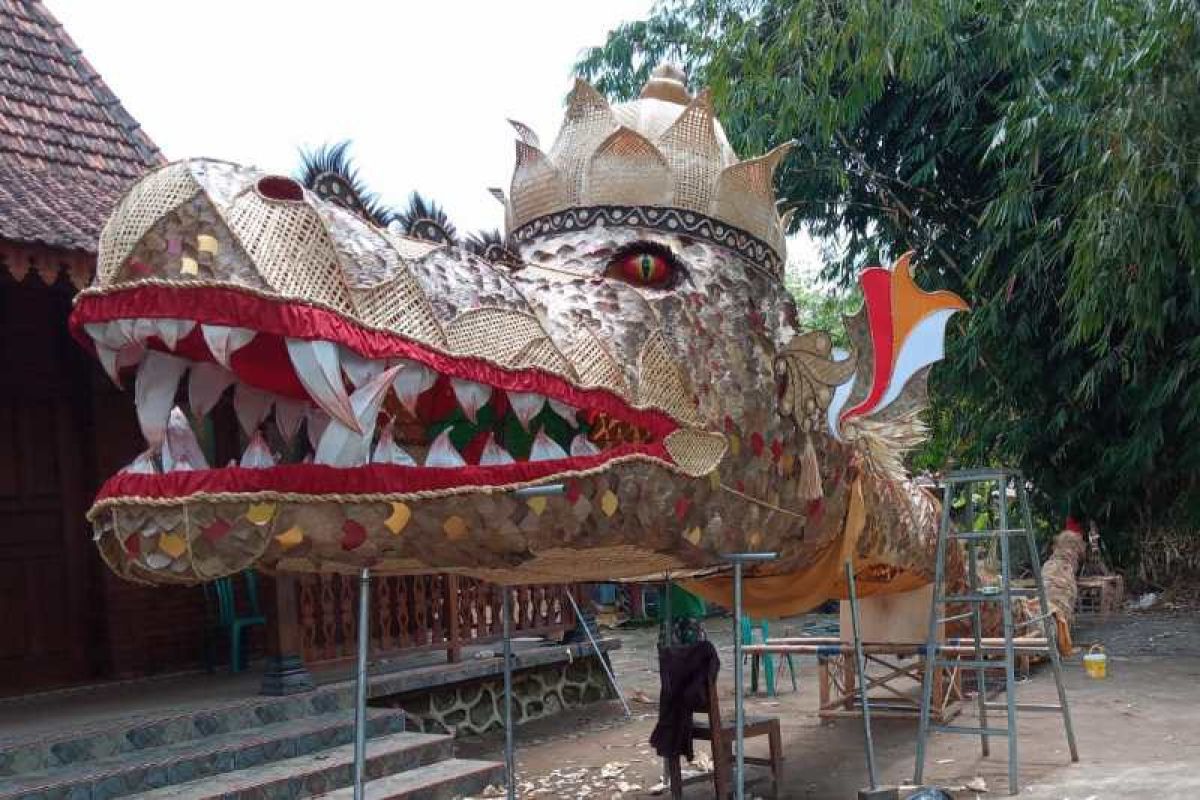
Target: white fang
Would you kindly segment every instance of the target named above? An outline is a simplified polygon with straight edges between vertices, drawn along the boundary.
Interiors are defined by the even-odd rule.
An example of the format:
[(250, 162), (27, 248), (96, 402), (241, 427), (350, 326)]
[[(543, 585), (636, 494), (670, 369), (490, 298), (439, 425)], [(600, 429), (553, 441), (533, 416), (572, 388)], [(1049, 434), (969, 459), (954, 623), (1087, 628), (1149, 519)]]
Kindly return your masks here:
[(477, 413), (479, 409), (486, 405), (491, 395), (492, 390), (491, 386), (464, 379), (452, 378), (451, 383), (454, 394), (466, 417), (473, 423), (477, 421)]
[(197, 470), (208, 468), (208, 463), (193, 431), (183, 411), (177, 406), (171, 410), (167, 424), (165, 440), (161, 452), (163, 468), (164, 472)]
[(415, 460), (395, 441), (393, 428), (393, 424), (390, 420), (382, 429), (371, 460), (375, 463), (383, 463), (410, 466), (416, 466)]
[(563, 459), (567, 458), (567, 454), (559, 445), (546, 435), (543, 431), (539, 430), (535, 437), (531, 448), (530, 461), (534, 462)]
[(529, 430), (529, 425), (532, 420), (545, 406), (547, 401), (546, 397), (536, 393), (508, 392), (508, 399), (514, 413), (525, 430)]
[(201, 324), (202, 334), (211, 353), (217, 362), (228, 369), (232, 355), (238, 350), (250, 343), (257, 333), (246, 328), (215, 325)]
[(509, 453), (496, 443), (492, 434), (489, 434), (480, 458), (480, 466), (500, 466), (514, 463), (514, 459)]
[(296, 374), (314, 402), (335, 419), (356, 432), (360, 432), (351, 403), (343, 382), (338, 346), (331, 342), (290, 339), (286, 341), (289, 356)]
[(367, 462), (370, 455), (370, 448), (380, 408), (390, 385), (398, 369), (394, 367), (374, 377), (354, 392), (350, 400), (354, 416), (355, 428), (350, 428), (337, 419), (332, 419), (320, 437), (315, 456), (315, 463), (339, 467), (359, 466)]
[(135, 400), (140, 427), (147, 442), (155, 449), (161, 446), (169, 413), (173, 405), (178, 384), (189, 363), (184, 359), (150, 350), (138, 370), (135, 387)]
[(455, 448), (449, 437), (450, 428), (446, 428), (434, 441), (430, 447), (426, 457), (425, 466), (441, 468), (453, 468), (465, 466), (466, 462)]
[(398, 363), (401, 368), (393, 384), (393, 388), (404, 407), (411, 413), (415, 413), (416, 404), (419, 396), (433, 386), (439, 374), (422, 364), (402, 358)]
[(583, 457), (595, 455), (601, 453), (600, 449), (583, 434), (581, 433), (573, 438), (570, 447), (570, 455), (574, 457)]
[(275, 461), (260, 431), (256, 430), (252, 436), (240, 462), (240, 466), (244, 468), (269, 468), (275, 466)]

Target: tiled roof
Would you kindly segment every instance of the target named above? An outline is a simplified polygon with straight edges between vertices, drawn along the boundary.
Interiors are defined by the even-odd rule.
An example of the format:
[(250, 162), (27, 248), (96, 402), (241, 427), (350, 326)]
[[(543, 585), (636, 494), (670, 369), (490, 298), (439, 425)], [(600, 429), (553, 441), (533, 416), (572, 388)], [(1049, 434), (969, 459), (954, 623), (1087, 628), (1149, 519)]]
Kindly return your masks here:
[(163, 162), (161, 154), (88, 63), (69, 36), (41, 2), (30, 0), (0, 0), (0, 238), (94, 252), (100, 228), (123, 190), (148, 168)]

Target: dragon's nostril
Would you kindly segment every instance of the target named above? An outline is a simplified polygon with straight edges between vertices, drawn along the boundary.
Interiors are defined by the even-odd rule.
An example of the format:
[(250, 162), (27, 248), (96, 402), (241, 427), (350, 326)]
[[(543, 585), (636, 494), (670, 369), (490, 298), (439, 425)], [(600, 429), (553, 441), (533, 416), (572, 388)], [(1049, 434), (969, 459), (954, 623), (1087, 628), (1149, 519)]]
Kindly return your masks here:
[(256, 185), (258, 193), (265, 198), (274, 200), (291, 201), (303, 201), (303, 187), (296, 181), (286, 177), (278, 176), (267, 176), (260, 179)]

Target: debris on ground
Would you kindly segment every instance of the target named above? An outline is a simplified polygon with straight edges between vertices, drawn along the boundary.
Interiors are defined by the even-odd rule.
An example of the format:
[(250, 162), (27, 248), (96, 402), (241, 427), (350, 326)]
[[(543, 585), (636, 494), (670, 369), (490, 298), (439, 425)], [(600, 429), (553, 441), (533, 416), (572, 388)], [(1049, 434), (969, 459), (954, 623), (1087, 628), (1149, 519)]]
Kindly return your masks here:
[(985, 779), (981, 776), (977, 776), (966, 784), (967, 789), (978, 792), (988, 792), (988, 786)]
[(1158, 602), (1159, 596), (1157, 592), (1147, 592), (1136, 599), (1130, 602), (1130, 608), (1134, 610), (1144, 611), (1150, 609)]

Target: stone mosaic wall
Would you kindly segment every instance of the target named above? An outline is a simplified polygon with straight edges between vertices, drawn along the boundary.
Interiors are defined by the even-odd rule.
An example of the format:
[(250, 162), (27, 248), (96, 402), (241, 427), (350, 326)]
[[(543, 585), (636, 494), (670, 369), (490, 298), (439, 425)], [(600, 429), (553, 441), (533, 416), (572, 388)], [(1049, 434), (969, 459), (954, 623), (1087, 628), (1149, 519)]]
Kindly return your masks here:
[[(478, 734), (503, 727), (503, 676), (497, 676), (389, 698), (382, 704), (403, 709), (410, 718), (409, 730), (431, 733)], [(517, 724), (555, 714), (565, 708), (572, 708), (615, 697), (597, 657), (591, 656), (541, 666), (517, 672), (513, 675), (514, 715)]]

